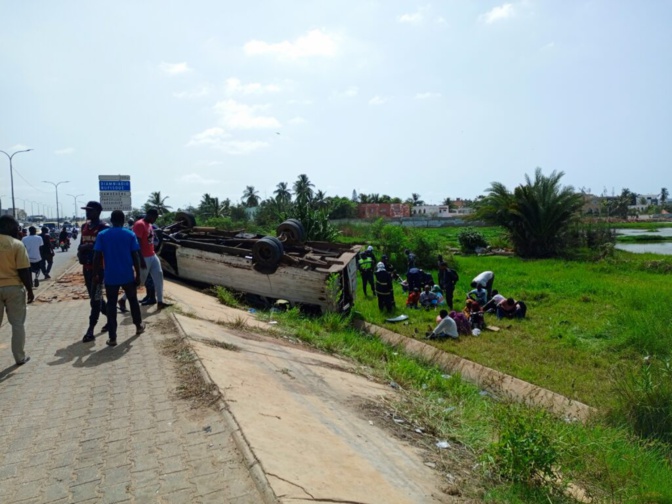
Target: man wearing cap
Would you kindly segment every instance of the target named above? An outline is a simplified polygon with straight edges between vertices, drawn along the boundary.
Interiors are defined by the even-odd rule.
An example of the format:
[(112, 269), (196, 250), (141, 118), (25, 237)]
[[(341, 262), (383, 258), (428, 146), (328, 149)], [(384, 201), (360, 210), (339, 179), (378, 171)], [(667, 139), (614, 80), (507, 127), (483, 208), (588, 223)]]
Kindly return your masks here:
[[(89, 326), (83, 338), (83, 342), (91, 342), (95, 340), (94, 330), (101, 313), (106, 316), (106, 310), (102, 295), (102, 285), (104, 272), (101, 267), (97, 284), (93, 283), (93, 267), (94, 245), (97, 237), (100, 232), (108, 227), (106, 224), (100, 221), (100, 215), (102, 211), (102, 205), (96, 201), (89, 201), (85, 207), (81, 207), (86, 211), (86, 223), (82, 225), (81, 232), (81, 238), (77, 254), (79, 262), (83, 265), (83, 274), (86, 286), (90, 299), (90, 307)], [(102, 329), (103, 333), (107, 331), (107, 324)]]
[(0, 219), (0, 326), (6, 310), (9, 323), (12, 328), (12, 352), (17, 365), (22, 365), (29, 361), (30, 357), (26, 356), (24, 351), (25, 341), (25, 335), (26, 303), (32, 303), (34, 299), (32, 288), (29, 257), (26, 248), (19, 239), (20, 234), (18, 222), (12, 217), (4, 214)]

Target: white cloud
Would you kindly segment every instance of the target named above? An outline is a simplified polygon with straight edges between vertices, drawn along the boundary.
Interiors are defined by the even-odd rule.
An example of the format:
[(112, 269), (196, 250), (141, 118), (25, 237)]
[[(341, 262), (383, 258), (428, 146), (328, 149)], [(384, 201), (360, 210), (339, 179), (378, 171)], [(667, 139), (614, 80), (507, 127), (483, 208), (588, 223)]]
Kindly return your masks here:
[(179, 74), (192, 71), (186, 62), (176, 63), (170, 63), (162, 62), (159, 66), (160, 70), (168, 74), (173, 75)]
[(430, 9), (430, 5), (428, 5), (423, 7), (419, 7), (417, 11), (413, 13), (409, 13), (403, 14), (397, 17), (397, 22), (402, 23), (416, 25), (421, 24), (424, 20), (426, 15)]
[(15, 144), (15, 145), (11, 147), (8, 151), (10, 155), (14, 152), (20, 150), (25, 150), (29, 149), (29, 147), (23, 144)]
[(481, 19), (487, 24), (491, 24), (498, 21), (513, 17), (515, 14), (515, 10), (513, 4), (509, 3), (505, 3), (503, 5), (495, 7), (481, 16)]
[(254, 40), (247, 42), (244, 46), (244, 52), (248, 55), (270, 55), (275, 56), (279, 59), (286, 59), (293, 60), (301, 58), (318, 56), (329, 57), (335, 56), (338, 52), (338, 44), (336, 38), (325, 33), (319, 29), (315, 29), (291, 42), (286, 40), (278, 43), (269, 43), (258, 40)]
[(266, 148), (270, 145), (266, 142), (258, 141), (227, 141), (216, 147), (228, 155), (245, 155), (250, 154), (258, 150)]
[(73, 154), (75, 151), (75, 149), (71, 147), (68, 147), (66, 148), (59, 149), (55, 151), (54, 150), (54, 154), (59, 155), (66, 155)]
[(303, 124), (307, 122), (307, 120), (302, 117), (298, 116), (289, 120), (288, 123), (291, 125), (299, 125)]
[(216, 127), (207, 129), (200, 133), (193, 135), (186, 145), (188, 147), (207, 146), (221, 151), (230, 155), (242, 155), (249, 154), (257, 150), (268, 147), (269, 143), (260, 141), (252, 141), (230, 140), (231, 135), (222, 128)]
[(228, 78), (225, 83), (225, 90), (228, 95), (237, 94), (241, 94), (245, 95), (252, 94), (275, 93), (280, 91), (280, 87), (274, 84), (267, 84), (253, 83), (243, 84), (238, 78)]
[(173, 97), (180, 99), (194, 99), (204, 97), (209, 95), (212, 91), (212, 87), (209, 83), (193, 89), (190, 91), (173, 92)]
[(356, 86), (350, 86), (343, 90), (337, 90), (332, 92), (332, 99), (352, 98), (358, 95), (360, 89)]
[(540, 48), (540, 51), (547, 51), (551, 50), (555, 48), (555, 43), (553, 42), (549, 42)]
[(247, 105), (231, 99), (219, 102), (214, 106), (215, 110), (221, 117), (220, 121), (225, 128), (230, 129), (252, 129), (277, 128), (281, 126), (280, 122), (273, 116), (258, 115), (258, 112), (268, 109), (268, 105)]
[(417, 93), (414, 98), (414, 99), (419, 100), (423, 100), (431, 98), (440, 98), (442, 95), (440, 93), (432, 92), (424, 92), (422, 93)]
[(193, 135), (192, 136), (186, 145), (187, 147), (200, 146), (215, 146), (222, 143), (226, 139), (232, 137), (222, 128), (215, 127), (204, 130), (203, 132)]
[(293, 105), (312, 105), (313, 101), (309, 99), (291, 99), (287, 101), (288, 104)]
[(177, 180), (180, 183), (204, 185), (218, 184), (221, 181), (214, 179), (207, 179), (196, 173), (192, 173), (184, 175)]
[(387, 102), (388, 100), (387, 98), (376, 95), (368, 101), (369, 105), (374, 105), (376, 106), (381, 105)]

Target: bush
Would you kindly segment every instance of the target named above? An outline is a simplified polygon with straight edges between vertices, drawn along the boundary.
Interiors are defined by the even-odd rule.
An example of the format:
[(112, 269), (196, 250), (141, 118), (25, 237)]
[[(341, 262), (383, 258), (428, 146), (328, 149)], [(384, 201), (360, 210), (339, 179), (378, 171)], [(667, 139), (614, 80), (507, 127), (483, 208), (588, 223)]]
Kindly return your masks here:
[(646, 358), (640, 367), (627, 369), (622, 366), (615, 368), (612, 374), (615, 394), (617, 398), (617, 406), (612, 415), (625, 421), (636, 434), (642, 437), (672, 443), (672, 364), (669, 359), (662, 360), (653, 358)]
[(408, 236), (408, 249), (415, 253), (417, 267), (426, 270), (433, 270), (437, 269), (437, 254), (440, 248), (437, 236), (428, 234), (418, 229), (410, 228)]
[(553, 420), (544, 410), (530, 409), (523, 405), (502, 405), (496, 410), (495, 419), (495, 426), (499, 439), (488, 447), (486, 451), (486, 463), (499, 475), (505, 479), (530, 485), (541, 484), (546, 481), (555, 479), (554, 468), (560, 458), (562, 447), (561, 440), (554, 435)]
[(466, 228), (458, 233), (458, 241), (459, 241), (461, 250), (465, 253), (474, 253), (477, 247), (486, 248), (488, 244), (483, 234), (472, 228)]

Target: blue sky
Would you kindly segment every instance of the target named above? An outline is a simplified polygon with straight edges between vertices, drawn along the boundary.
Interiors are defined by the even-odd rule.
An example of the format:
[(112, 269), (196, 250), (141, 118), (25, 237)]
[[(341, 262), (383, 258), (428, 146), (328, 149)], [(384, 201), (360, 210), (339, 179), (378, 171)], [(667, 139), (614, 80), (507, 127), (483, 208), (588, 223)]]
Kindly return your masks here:
[[(668, 1), (448, 1), (431, 3), (404, 1), (134, 1), (0, 1), (0, 149), (35, 148), (14, 158), (16, 196), (30, 202), (53, 203), (54, 188), (41, 180), (70, 180), (58, 190), (67, 213), (74, 207), (70, 194), (95, 199), (99, 174), (130, 174), (134, 205), (141, 206), (151, 191), (160, 190), (174, 208), (198, 203), (203, 193), (239, 201), (246, 185), (253, 185), (262, 197), (271, 196), (278, 182), (292, 182), (303, 172), (328, 195), (351, 196), (352, 191), (406, 197), (418, 192), (427, 203), (439, 203), (446, 197), (474, 198), (496, 180), (513, 188), (539, 165), (546, 172), (565, 171), (564, 183), (599, 194), (628, 188), (637, 193), (656, 193), (663, 187), (671, 188), (672, 52), (672, 3)], [(10, 194), (8, 161), (0, 155), (0, 195), (5, 208)]]

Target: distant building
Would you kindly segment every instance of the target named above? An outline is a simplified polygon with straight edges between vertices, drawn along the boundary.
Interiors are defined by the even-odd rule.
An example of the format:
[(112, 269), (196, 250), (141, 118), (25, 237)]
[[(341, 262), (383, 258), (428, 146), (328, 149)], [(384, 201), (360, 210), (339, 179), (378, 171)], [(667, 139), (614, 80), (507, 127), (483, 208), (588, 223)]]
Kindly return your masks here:
[(357, 208), (358, 218), (363, 219), (386, 218), (393, 218), (410, 217), (410, 209), (409, 205), (405, 204), (381, 203), (369, 203), (365, 204), (359, 204)]
[(450, 210), (449, 206), (445, 205), (418, 205), (416, 206), (411, 206), (410, 211), (412, 216), (423, 216), (435, 218), (442, 218), (450, 216)]

